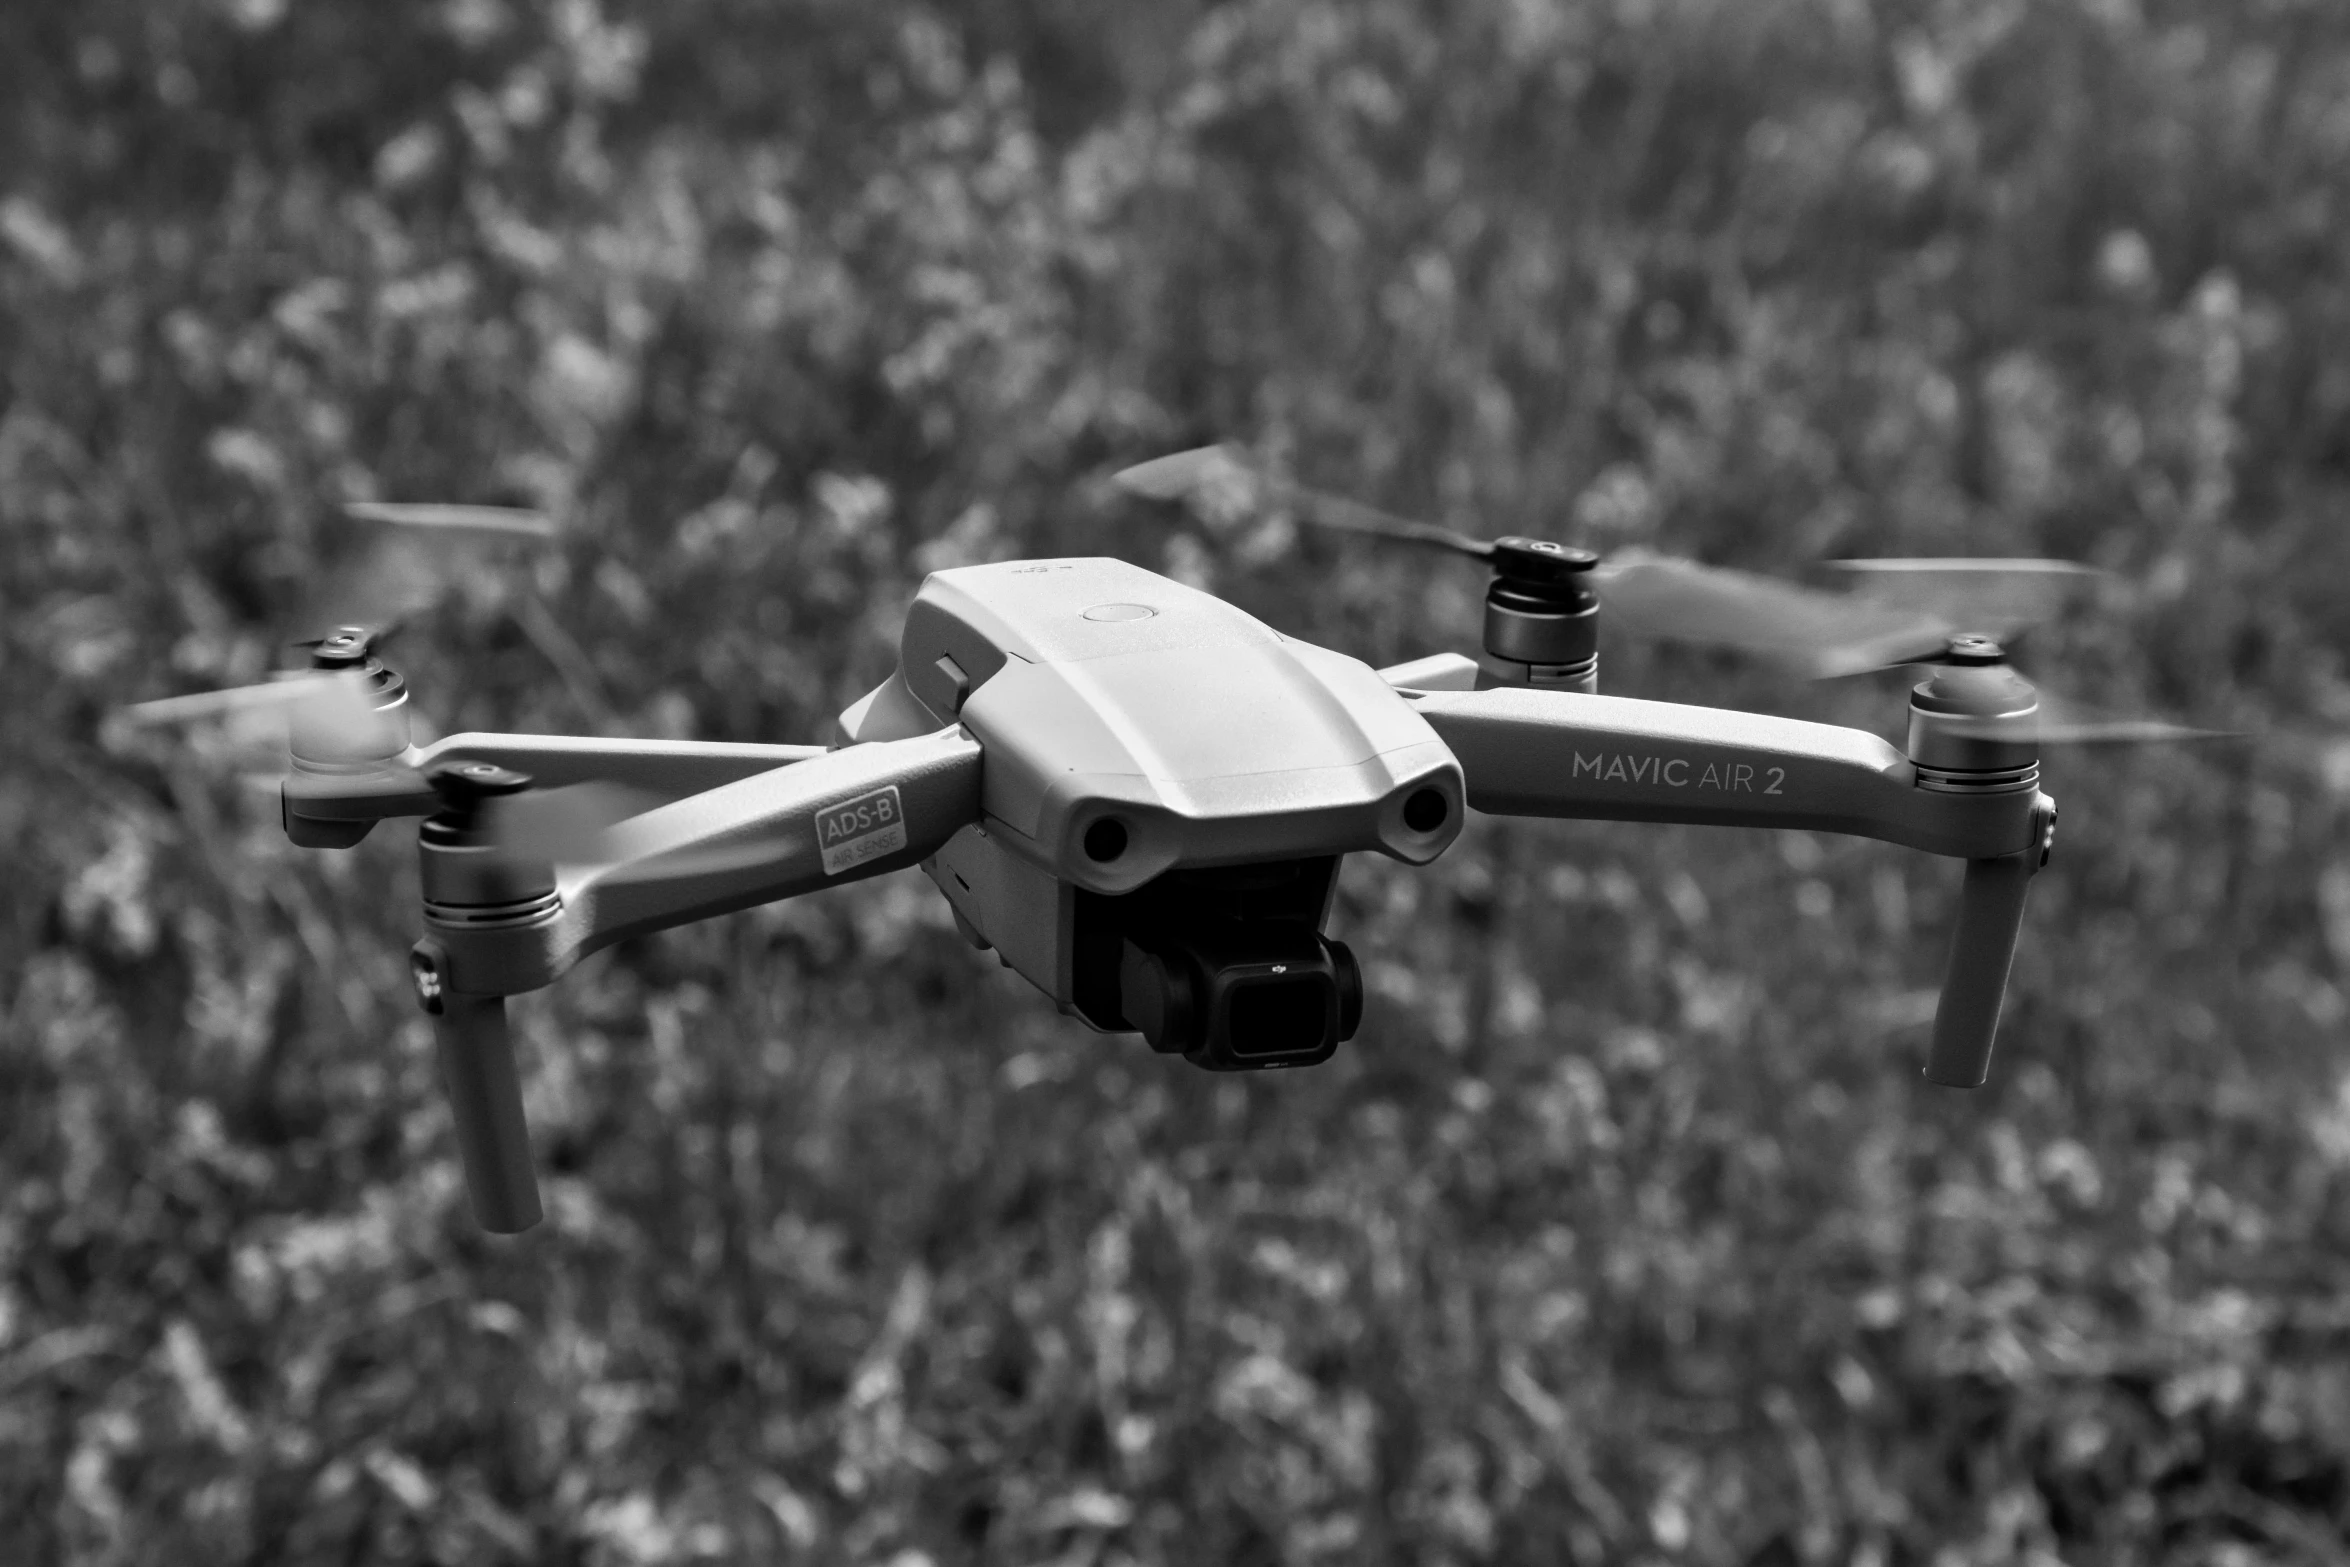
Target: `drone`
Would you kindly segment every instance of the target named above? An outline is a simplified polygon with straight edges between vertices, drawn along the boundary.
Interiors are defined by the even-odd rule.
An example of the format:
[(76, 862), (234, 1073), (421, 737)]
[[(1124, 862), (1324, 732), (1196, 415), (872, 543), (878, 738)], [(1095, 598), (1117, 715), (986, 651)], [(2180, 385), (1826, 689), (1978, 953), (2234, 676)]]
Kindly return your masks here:
[[(1361, 1026), (1366, 994), (1358, 960), (1325, 930), (1342, 861), (1361, 852), (1426, 866), (1453, 844), (1468, 813), (1792, 829), (1862, 836), (1963, 862), (1960, 902), (1923, 1075), (1952, 1088), (1984, 1083), (2030, 882), (2051, 852), (2058, 808), (2039, 787), (2041, 746), (2058, 741), (2173, 739), (2202, 733), (2159, 723), (2060, 722), (2008, 662), (2003, 643), (2084, 569), (2052, 560), (1851, 562), (1853, 576), (1894, 591), (1844, 594), (1664, 556), (1615, 559), (1534, 537), (1478, 540), (1287, 484), (1236, 446), (1159, 458), (1114, 476), (1128, 494), (1166, 503), (1242, 482), (1320, 525), (1440, 548), (1488, 567), (1481, 646), (1382, 668), (1284, 634), (1218, 597), (1114, 557), (1014, 560), (933, 571), (910, 603), (891, 676), (840, 714), (833, 745), (793, 745), (473, 732), (413, 744), (407, 682), (379, 656), (382, 627), (347, 625), (309, 644), (309, 670), (265, 685), (141, 704), (131, 716), (153, 724), (263, 706), (285, 716), (280, 812), (296, 846), (349, 849), (386, 818), (419, 817), (423, 936), (410, 954), (415, 994), (431, 1018), (473, 1214), (487, 1231), (518, 1234), (543, 1217), (505, 1005), (623, 939), (912, 867), (936, 883), (960, 931), (1081, 1022), (1218, 1072), (1297, 1068), (1324, 1062)], [(1794, 660), (1816, 675), (1918, 664), (1904, 747), (1857, 728), (1597, 692), (1602, 609), (1635, 632)], [(546, 518), (499, 508), (373, 505), (353, 513), (408, 531), (546, 538)]]

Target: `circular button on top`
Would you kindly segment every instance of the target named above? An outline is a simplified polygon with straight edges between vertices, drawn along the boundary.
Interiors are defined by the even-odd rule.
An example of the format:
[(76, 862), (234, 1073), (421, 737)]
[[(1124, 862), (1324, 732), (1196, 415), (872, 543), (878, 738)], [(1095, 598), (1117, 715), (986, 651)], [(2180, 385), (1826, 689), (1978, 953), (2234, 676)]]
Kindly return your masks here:
[(1599, 564), (1599, 557), (1591, 551), (1550, 541), (1519, 536), (1507, 536), (1494, 541), (1492, 561), (1497, 572), (1502, 576), (1544, 583), (1570, 583)]
[(1947, 660), (1953, 666), (1989, 666), (2005, 663), (2005, 652), (1993, 638), (1976, 634), (1962, 634), (1949, 637), (1947, 644)]
[(437, 763), (424, 774), (446, 810), (468, 813), (488, 798), (517, 794), (531, 787), (533, 781), (529, 775), (482, 761)]
[(311, 661), (315, 669), (349, 669), (361, 667), (370, 655), (370, 636), (364, 627), (344, 626), (312, 645)]
[(1157, 611), (1149, 606), (1127, 603), (1110, 603), (1090, 607), (1082, 612), (1083, 618), (1099, 622), (1124, 622), (1137, 621), (1155, 616)]

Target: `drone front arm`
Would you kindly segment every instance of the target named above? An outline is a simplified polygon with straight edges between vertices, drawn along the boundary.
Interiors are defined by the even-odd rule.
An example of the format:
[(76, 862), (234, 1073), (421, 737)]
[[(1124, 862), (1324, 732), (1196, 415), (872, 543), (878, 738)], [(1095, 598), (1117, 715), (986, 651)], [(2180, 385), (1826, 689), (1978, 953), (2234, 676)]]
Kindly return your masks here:
[[(787, 762), (629, 817), (603, 835), (606, 857), (597, 863), (554, 867), (520, 858), (463, 814), (435, 816), (418, 838), (428, 933), (411, 957), (419, 998), (434, 1019), (441, 1066), (475, 1217), (491, 1233), (519, 1233), (542, 1217), (504, 997), (545, 985), (586, 954), (621, 939), (913, 865), (933, 854), (980, 814), (980, 746), (958, 728), (906, 740), (865, 744)], [(559, 781), (566, 774), (502, 736), (468, 736), (464, 759), (535, 765)], [(676, 775), (658, 772), (639, 781), (654, 787)], [(498, 797), (475, 801), (473, 811), (495, 810)]]
[(958, 727), (922, 737), (846, 747), (696, 794), (627, 819), (609, 832), (610, 857), (593, 864), (557, 866), (555, 909), (505, 924), (432, 905), (431, 843), (426, 843), (428, 926), (445, 953), (447, 990), (499, 996), (544, 986), (582, 957), (622, 939), (915, 865), (980, 816), (980, 746)]
[(1672, 703), (1520, 688), (1404, 693), (1463, 765), (1469, 805), (1494, 814), (1808, 829), (1868, 837), (1970, 860), (2021, 852), (2033, 844), (2036, 791), (2028, 786), (1998, 790), (1938, 789), (1921, 785), (1917, 766), (1884, 740), (1858, 730), (1783, 718)]
[(548, 788), (591, 782), (616, 785), (673, 800), (825, 754), (825, 747), (736, 743), (465, 732), (382, 759), (391, 765), (324, 766), (296, 755), (282, 784), (287, 829), (297, 842), (312, 847), (348, 847), (359, 841), (374, 822), (391, 817), (428, 815), (438, 808), (438, 798), (420, 774), (440, 762), (485, 762), (529, 775), (536, 786)]
[(626, 937), (916, 865), (980, 817), (980, 746), (958, 727), (910, 739), (852, 746), (684, 800), (631, 819), (616, 830), (620, 857), (558, 881), (579, 925), (582, 954)]

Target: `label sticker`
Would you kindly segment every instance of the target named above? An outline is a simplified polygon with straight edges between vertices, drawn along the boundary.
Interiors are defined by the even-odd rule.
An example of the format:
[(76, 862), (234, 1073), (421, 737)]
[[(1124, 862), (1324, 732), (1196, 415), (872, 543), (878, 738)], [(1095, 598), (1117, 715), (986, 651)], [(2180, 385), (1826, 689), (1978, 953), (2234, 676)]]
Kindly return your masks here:
[(908, 842), (898, 787), (892, 785), (818, 812), (815, 821), (825, 875), (837, 875), (876, 858), (904, 849)]
[(1721, 760), (1699, 763), (1685, 759), (1602, 752), (1595, 757), (1577, 751), (1573, 757), (1572, 778), (1591, 777), (1601, 782), (1660, 783), (1675, 789), (1694, 787), (1706, 792), (1759, 792), (1766, 795), (1783, 795), (1787, 772), (1785, 767)]

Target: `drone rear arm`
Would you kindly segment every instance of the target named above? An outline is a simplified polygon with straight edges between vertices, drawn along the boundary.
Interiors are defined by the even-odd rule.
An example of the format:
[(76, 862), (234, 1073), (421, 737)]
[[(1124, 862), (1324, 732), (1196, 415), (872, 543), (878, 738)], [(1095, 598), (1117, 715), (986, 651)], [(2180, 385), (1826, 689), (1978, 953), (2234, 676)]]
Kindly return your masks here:
[(2044, 862), (2053, 837), (2055, 805), (2037, 790), (2037, 767), (1976, 774), (1923, 770), (1875, 735), (1831, 726), (1708, 708), (1550, 691), (1502, 688), (1475, 692), (1405, 692), (1462, 763), (1470, 805), (1497, 814), (1798, 828), (1861, 835), (1968, 861), (1925, 1076), (1939, 1085), (1974, 1088), (1985, 1080), (2030, 879)]

